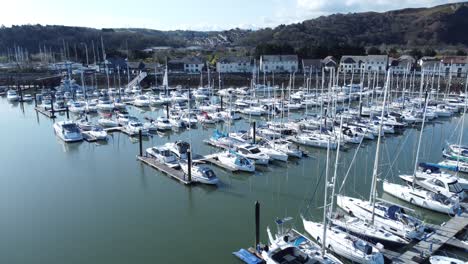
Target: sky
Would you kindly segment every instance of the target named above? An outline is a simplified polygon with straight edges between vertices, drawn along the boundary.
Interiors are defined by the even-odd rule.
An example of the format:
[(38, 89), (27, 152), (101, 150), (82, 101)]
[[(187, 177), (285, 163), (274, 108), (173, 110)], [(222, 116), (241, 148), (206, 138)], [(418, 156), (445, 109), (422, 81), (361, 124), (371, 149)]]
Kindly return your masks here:
[(348, 13), (368, 11), (385, 11), (410, 7), (426, 7), (459, 1), (447, 0), (184, 0), (140, 0), (132, 1), (88, 0), (69, 1), (59, 0), (6, 0), (1, 2), (2, 13), (0, 17), (0, 24), (5, 26), (29, 24), (79, 26), (98, 28), (146, 28), (164, 30), (221, 30), (234, 28), (255, 29), (293, 23), (320, 16), (336, 13)]

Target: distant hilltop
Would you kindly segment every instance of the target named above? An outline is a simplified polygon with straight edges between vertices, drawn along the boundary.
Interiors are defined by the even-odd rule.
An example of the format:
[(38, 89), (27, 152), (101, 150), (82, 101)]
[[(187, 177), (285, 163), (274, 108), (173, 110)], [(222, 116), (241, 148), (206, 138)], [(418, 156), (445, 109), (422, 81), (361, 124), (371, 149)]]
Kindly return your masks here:
[(45, 26), (37, 25), (25, 25), (0, 28), (0, 54), (13, 53), (13, 47), (20, 47), (30, 54), (47, 51), (61, 54), (65, 48), (69, 54), (77, 54), (81, 57), (84, 53), (84, 42), (91, 51), (91, 45), (96, 46), (96, 53), (100, 53), (98, 48), (102, 36), (106, 50), (142, 50), (152, 47), (173, 47), (177, 48), (195, 46), (213, 49), (242, 46), (243, 47), (254, 48), (260, 45), (288, 45), (295, 49), (307, 49), (318, 46), (335, 47), (343, 46), (364, 47), (388, 45), (404, 48), (427, 46), (438, 49), (447, 45), (465, 48), (468, 46), (468, 2), (462, 2), (437, 6), (429, 8), (418, 8), (404, 9), (380, 13), (374, 12), (335, 14), (308, 20), (299, 23), (257, 30), (247, 30), (237, 29), (205, 32), (197, 31), (163, 31), (148, 29), (129, 28), (101, 29), (52, 25)]

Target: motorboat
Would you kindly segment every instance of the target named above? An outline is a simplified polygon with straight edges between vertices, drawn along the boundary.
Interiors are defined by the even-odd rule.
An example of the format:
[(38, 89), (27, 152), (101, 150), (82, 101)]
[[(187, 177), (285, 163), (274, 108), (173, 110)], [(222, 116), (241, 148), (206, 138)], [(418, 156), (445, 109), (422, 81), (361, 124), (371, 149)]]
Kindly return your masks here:
[(260, 250), (261, 255), (267, 264), (299, 263), (308, 264), (341, 264), (342, 262), (332, 254), (329, 252), (322, 253), (322, 248), (313, 241), (293, 228), (284, 228), (283, 224), (291, 218), (281, 219), (276, 220), (278, 232), (273, 236), (269, 227), (267, 229), (269, 240), (269, 245), (262, 248)]
[(173, 143), (166, 143), (164, 146), (175, 154), (178, 159), (188, 159), (187, 154), (190, 149), (190, 144), (187, 142), (185, 141), (179, 140)]
[(125, 127), (124, 126), (124, 130), (131, 136), (134, 136), (139, 135), (140, 131), (143, 136), (147, 136), (148, 134), (148, 130), (144, 128), (143, 124), (141, 122), (137, 121), (129, 121)]
[(133, 103), (135, 106), (142, 107), (149, 107), (150, 105), (150, 100), (147, 96), (143, 95), (137, 95), (139, 96), (135, 96)]
[[(306, 232), (319, 242), (322, 246), (327, 248), (334, 253), (357, 263), (365, 263), (384, 264), (384, 259), (383, 254), (375, 247), (365, 241), (354, 236), (336, 227), (328, 227), (326, 234), (326, 240), (324, 237), (324, 225), (321, 223), (317, 223), (303, 219), (303, 225)], [(326, 244), (322, 244), (324, 240)]]
[(98, 124), (104, 127), (117, 127), (119, 125), (117, 121), (110, 118), (101, 118), (98, 120)]
[(96, 106), (98, 110), (105, 111), (110, 111), (114, 110), (115, 106), (113, 102), (112, 101), (108, 96), (102, 96), (104, 97), (100, 97)]
[(97, 140), (107, 140), (108, 136), (107, 132), (102, 129), (102, 128), (97, 126), (93, 126), (92, 129), (84, 132), (82, 132), (88, 134), (89, 136)]
[(429, 262), (432, 264), (466, 264), (467, 262), (454, 258), (453, 258), (446, 256), (442, 256), (436, 255), (438, 256), (432, 256), (429, 258)]
[(158, 131), (159, 130), (165, 131), (166, 130), (172, 130), (172, 125), (169, 120), (165, 117), (158, 117), (156, 121), (155, 120)]
[(84, 113), (85, 111), (85, 105), (81, 102), (78, 101), (74, 102), (70, 105), (69, 110), (70, 112), (75, 113)]
[(275, 140), (269, 141), (267, 142), (268, 146), (269, 146), (274, 149), (282, 152), (292, 157), (301, 158), (303, 157), (303, 151), (301, 150), (291, 142), (287, 140), (281, 139), (277, 139)]
[(7, 93), (7, 100), (10, 102), (18, 102), (20, 98), (15, 90), (8, 90)]
[[(218, 184), (219, 180), (213, 170), (206, 166), (197, 164), (192, 162), (191, 167), (191, 177), (192, 181), (210, 185), (214, 185)], [(187, 176), (188, 172), (188, 164), (186, 160), (180, 160), (179, 163), (181, 168)]]
[(29, 102), (33, 101), (33, 96), (30, 94), (25, 94), (23, 97), (23, 102)]
[(250, 144), (244, 144), (237, 146), (237, 153), (255, 162), (255, 164), (262, 165), (266, 165), (268, 164), (270, 160), (270, 156), (268, 155), (264, 152), (260, 150), (260, 148), (254, 145)]
[(254, 172), (255, 170), (255, 162), (231, 150), (224, 152), (220, 153), (217, 157), (219, 161), (220, 162), (230, 167), (241, 171), (250, 172)]
[(82, 141), (83, 137), (81, 133), (79, 128), (75, 122), (71, 121), (59, 121), (53, 124), (56, 135), (65, 142), (69, 143), (70, 142), (75, 142)]
[(158, 147), (153, 147), (146, 149), (146, 153), (150, 156), (154, 158), (159, 162), (168, 166), (172, 168), (180, 166), (177, 160), (177, 158), (170, 150), (163, 146), (156, 146)]

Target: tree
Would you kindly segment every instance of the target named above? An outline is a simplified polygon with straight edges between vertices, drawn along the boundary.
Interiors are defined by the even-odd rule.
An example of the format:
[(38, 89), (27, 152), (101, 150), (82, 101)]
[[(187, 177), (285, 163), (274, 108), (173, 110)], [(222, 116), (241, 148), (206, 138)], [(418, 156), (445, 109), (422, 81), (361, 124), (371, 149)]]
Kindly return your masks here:
[(381, 53), (380, 49), (379, 49), (376, 47), (370, 47), (367, 51), (367, 55), (380, 55)]
[(459, 56), (467, 56), (467, 52), (464, 50), (463, 50), (459, 49), (461, 50), (457, 50), (456, 55)]
[(423, 55), (426, 56), (433, 57), (437, 55), (437, 53), (434, 49), (428, 48), (427, 47), (424, 51)]
[(422, 57), (422, 53), (419, 49), (415, 48), (411, 50), (409, 54), (414, 58), (417, 60), (418, 60)]
[(396, 58), (400, 56), (400, 55), (397, 50), (397, 49), (393, 47), (394, 48), (390, 48), (387, 52), (387, 55), (391, 57)]

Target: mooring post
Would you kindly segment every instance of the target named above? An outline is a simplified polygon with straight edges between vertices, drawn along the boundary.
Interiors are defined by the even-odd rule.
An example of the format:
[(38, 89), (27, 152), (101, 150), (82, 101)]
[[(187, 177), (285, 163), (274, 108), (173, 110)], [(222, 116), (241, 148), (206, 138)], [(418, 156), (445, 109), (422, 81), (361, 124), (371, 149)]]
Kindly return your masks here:
[(362, 114), (362, 106), (363, 108), (362, 103), (360, 103), (359, 106), (359, 115), (361, 118)]
[(21, 87), (19, 83), (18, 83), (17, 87), (20, 95), (20, 101), (22, 104), (23, 100), (23, 92)]
[(187, 151), (188, 173), (188, 182), (191, 182), (192, 180), (192, 174), (191, 170), (192, 166), (192, 158), (191, 151), (189, 148)]
[(34, 98), (35, 108), (37, 108), (37, 98), (38, 96), (36, 91)]
[(324, 114), (324, 124), (326, 131), (327, 129), (327, 109), (325, 109), (324, 112), (325, 116)]
[(220, 96), (221, 112), (222, 110), (223, 112), (223, 96)]
[(166, 103), (166, 116), (168, 120), (169, 118), (169, 103)]
[(257, 251), (259, 250), (260, 238), (260, 204), (257, 200), (255, 203), (255, 247), (254, 247)]
[[(54, 96), (52, 96), (51, 99), (51, 118), (55, 118), (54, 102)], [(46, 110), (45, 108), (44, 110)]]
[(66, 105), (66, 116), (68, 120), (69, 118), (69, 107), (70, 106)]
[(141, 157), (143, 156), (143, 152), (142, 139), (142, 131), (140, 128), (139, 133), (139, 156)]
[(253, 124), (253, 136), (252, 134), (253, 140), (253, 144), (256, 144), (256, 121), (253, 121), (252, 126)]

